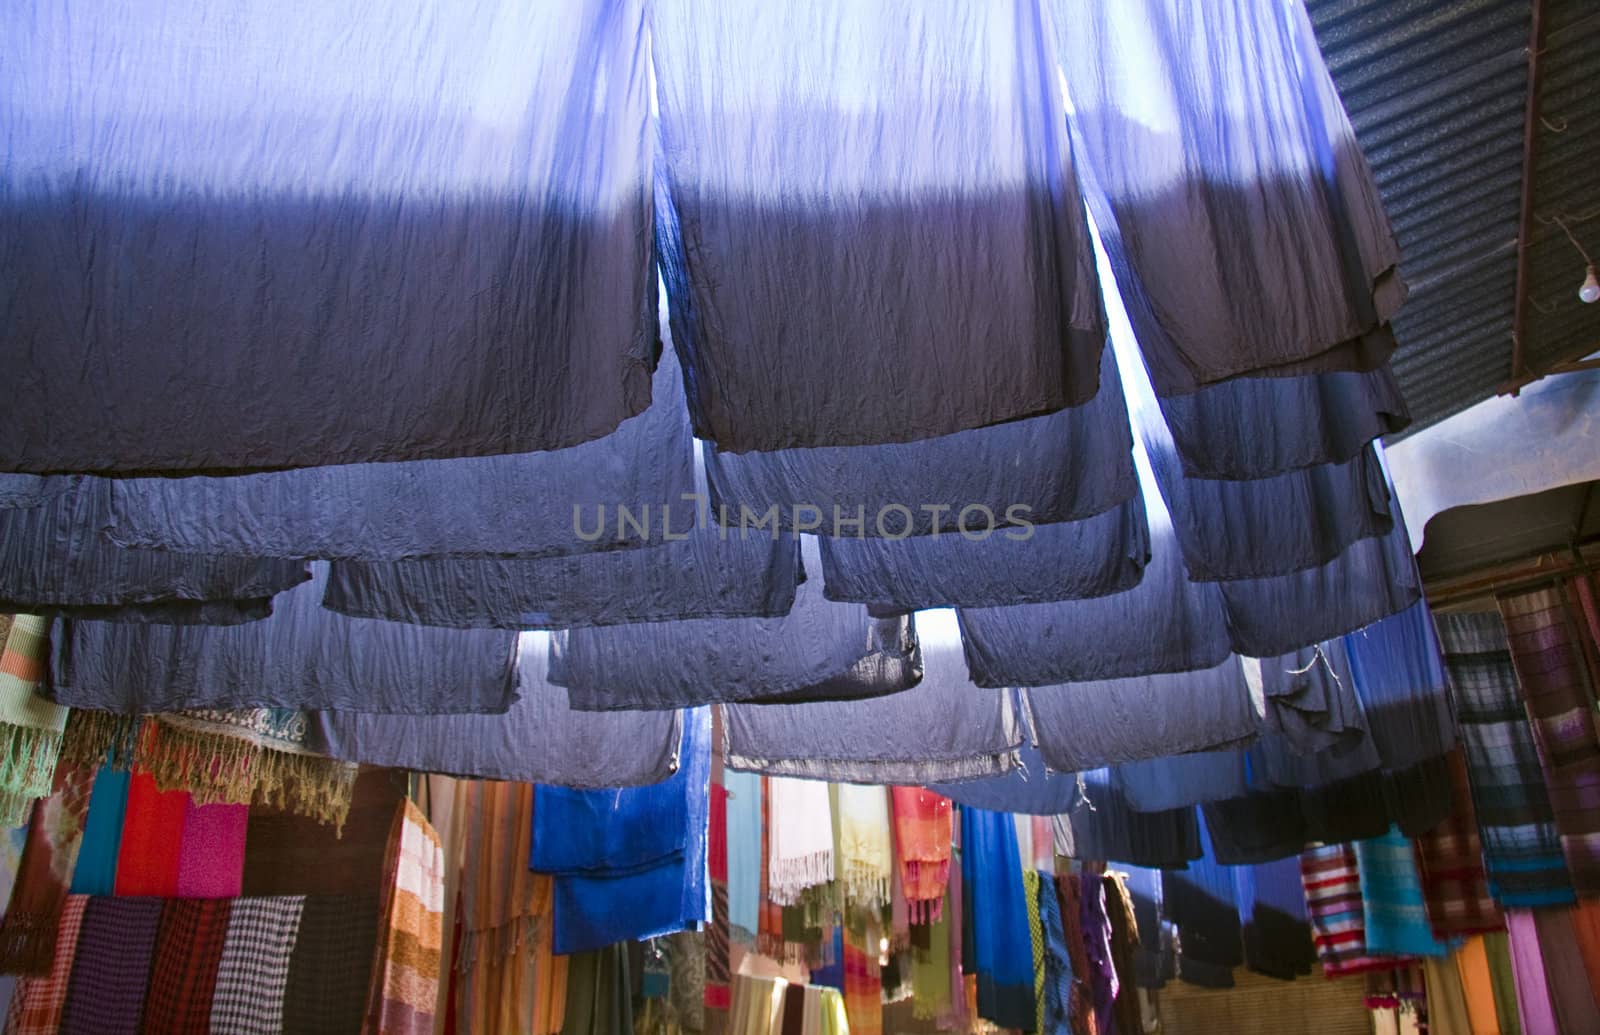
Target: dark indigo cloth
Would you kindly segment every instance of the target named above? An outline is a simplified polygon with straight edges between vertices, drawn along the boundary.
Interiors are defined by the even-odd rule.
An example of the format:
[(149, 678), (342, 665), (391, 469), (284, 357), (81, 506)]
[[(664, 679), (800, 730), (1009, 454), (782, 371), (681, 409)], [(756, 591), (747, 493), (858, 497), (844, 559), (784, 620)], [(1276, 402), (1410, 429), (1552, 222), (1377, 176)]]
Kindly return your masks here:
[(1240, 660), (1232, 655), (1220, 665), (1200, 671), (1082, 682), (1031, 688), (1023, 694), (1045, 763), (1053, 769), (1065, 773), (1098, 768), (1115, 763), (1225, 747), (1249, 740), (1257, 733), (1257, 717)]
[(1115, 6), (1053, 0), (1059, 62), (1072, 103), (1071, 125), (1085, 191), (1158, 394), (1173, 395), (1240, 375), (1372, 369), (1395, 345), (1384, 325), (1405, 295), (1395, 271), (1398, 252), (1375, 185), (1302, 11), (1267, 0), (1214, 6), (1155, 0)]
[(1074, 978), (1060, 906), (1056, 877), (1047, 873), (1039, 873), (1037, 904), (1043, 935), (1045, 981), (1044, 986), (1044, 1027), (1039, 1035), (1069, 1035), (1069, 1006)]
[(620, 787), (655, 783), (671, 775), (678, 763), (682, 719), (676, 711), (613, 713), (577, 712), (569, 707), (566, 689), (547, 682), (548, 636), (526, 632), (519, 641), (517, 673), (517, 700), (501, 715), (384, 715), (324, 711), (318, 716), (326, 753), (348, 761), (466, 777), (581, 787)]
[(0, 283), (8, 284), (4, 364), (29, 373), (0, 430), (0, 469), (35, 471), (217, 471), (524, 452), (568, 446), (604, 435), (649, 402), (654, 326), (646, 34), (641, 3), (600, 0), (537, 6), (480, 0), (442, 17), (427, 0), (358, 8), (335, 18), (318, 2), (254, 0), (220, 21), (161, 0), (85, 14), (5, 8), (0, 35), (13, 43), (0, 110), (11, 140), (0, 204)]
[(1243, 936), (1232, 868), (1219, 863), (1212, 849), (1209, 836), (1202, 832), (1203, 853), (1183, 869), (1168, 869), (1162, 873), (1162, 898), (1165, 917), (1177, 926), (1180, 946), (1178, 973), (1179, 979), (1209, 987), (1232, 987), (1232, 969), (1245, 963)]
[[(1100, 514), (1139, 495), (1126, 402), (1113, 350), (1107, 345), (1100, 353), (1099, 391), (1091, 401), (1047, 415), (913, 442), (727, 454), (708, 444), (705, 450), (712, 505), (724, 523), (737, 523), (744, 508), (755, 519), (776, 503), (782, 527), (794, 528), (797, 511), (802, 521), (818, 521), (817, 534), (862, 537), (930, 536), (933, 532), (959, 532), (965, 508), (987, 507), (997, 522), (1007, 522), (1008, 511), (1035, 524), (1080, 521)], [(966, 515), (967, 528), (984, 528), (984, 511), (975, 508)]]
[(1016, 765), (1022, 734), (1010, 690), (977, 688), (968, 680), (953, 613), (925, 612), (914, 616), (916, 637), (922, 652), (923, 678), (916, 687), (893, 694), (854, 701), (829, 701), (793, 704), (727, 704), (723, 708), (728, 766), (773, 774), (845, 782), (910, 785), (1004, 774)]
[(696, 519), (695, 451), (682, 398), (682, 379), (675, 359), (666, 354), (655, 372), (650, 407), (604, 437), (563, 449), (495, 456), (331, 466), (221, 477), (115, 479), (108, 535), (122, 545), (207, 553), (372, 560), (443, 556), (547, 557), (635, 547), (690, 530)]
[[(620, 794), (632, 796), (661, 793), (658, 788), (667, 788), (685, 800), (682, 849), (626, 871), (590, 869), (561, 873), (554, 881), (553, 951), (564, 954), (598, 948), (624, 940), (643, 940), (684, 929), (709, 919), (706, 858), (711, 758), (711, 719), (709, 709), (699, 708), (685, 714), (682, 762), (677, 774), (656, 788), (626, 790)], [(616, 814), (601, 819), (608, 829), (607, 843), (648, 843), (652, 836), (644, 828), (657, 824), (651, 813), (621, 803)], [(572, 830), (554, 830), (557, 839), (572, 837)], [(534, 851), (539, 851), (540, 832), (536, 829)], [(541, 825), (535, 808), (535, 827)]]
[[(1022, 861), (1018, 853), (1015, 824), (1011, 815), (963, 806), (961, 810), (961, 877), (964, 893), (971, 892), (971, 955), (963, 951), (962, 970), (977, 974), (978, 1015), (1002, 1027), (1032, 1030), (1035, 1021), (1033, 962)], [(963, 917), (964, 939), (969, 926)]]
[(1285, 981), (1310, 974), (1316, 959), (1299, 861), (1296, 856), (1272, 862), (1232, 868), (1236, 900), (1242, 925), (1245, 964), (1252, 971)]
[[(897, 692), (912, 686), (921, 675), (920, 658), (906, 622), (870, 618), (866, 606), (826, 601), (820, 579), (813, 577), (800, 584), (791, 613), (781, 618), (700, 619), (565, 630), (552, 636), (550, 680), (568, 688), (572, 707), (583, 710), (676, 708), (714, 702), (861, 697)], [(818, 570), (814, 537), (802, 537), (802, 555), (807, 571)]]
[[(1104, 326), (1087, 222), (1073, 170), (1053, 48), (1038, 12), (1026, 7), (918, 3), (767, 5), (669, 0), (650, 7), (661, 139), (657, 240), (671, 303), (674, 337), (685, 362), (696, 434), (731, 452), (909, 441), (1046, 413), (1088, 401), (1095, 393)], [(932, 67), (939, 70), (936, 93), (906, 87)]]
[(1456, 725), (1448, 694), (1448, 682), (1430, 608), (1422, 599), (1405, 610), (1344, 636), (1349, 665), (1376, 750), (1386, 768), (1399, 768), (1447, 753), (1457, 742)]
[(77, 475), (58, 475), (44, 476), (29, 474), (0, 474), (0, 509), (15, 507), (32, 507), (40, 505), (73, 488), (83, 479)]
[(977, 517), (972, 538), (956, 532), (900, 539), (820, 537), (827, 597), (908, 610), (943, 607), (985, 607), (1101, 596), (1128, 591), (1138, 585), (1151, 552), (1143, 499), (1137, 496), (1095, 517), (1022, 529), (1004, 528), (984, 537), (982, 519)]
[(102, 479), (80, 479), (35, 506), (0, 508), (0, 611), (103, 618), (126, 622), (231, 625), (263, 618), (272, 611), (272, 597), (308, 579), (305, 562), (299, 560), (201, 556), (152, 550), (123, 549), (106, 541), (100, 533), (109, 513), (110, 485)]
[(1073, 807), (1054, 818), (1054, 835), (1057, 854), (1079, 859), (1098, 859), (1151, 867), (1180, 867), (1201, 852), (1197, 815), (1193, 807), (1152, 812), (1133, 811), (1107, 769), (1081, 773), (1085, 794)]
[(1176, 963), (1171, 940), (1162, 921), (1161, 870), (1144, 867), (1123, 865), (1119, 869), (1129, 893), (1139, 937), (1139, 944), (1134, 953), (1134, 972), (1129, 978), (1138, 988), (1158, 989), (1176, 975)]
[(447, 627), (521, 629), (564, 628), (703, 618), (777, 617), (789, 613), (794, 603), (799, 567), (799, 542), (792, 536), (728, 534), (725, 539), (709, 525), (688, 531), (683, 541), (656, 541), (636, 548), (570, 556), (537, 558), (441, 558), (379, 562), (333, 561), (324, 605), (343, 614)]
[(327, 575), (326, 561), (312, 564), (314, 579), (278, 598), (271, 618), (232, 627), (130, 625), (103, 621), (57, 620), (52, 629), (49, 693), (59, 704), (133, 714), (192, 709), (273, 707), (415, 714), (502, 713), (511, 705), (516, 687), (516, 632), (446, 630), (341, 616), (319, 606)]
[(1079, 787), (1075, 774), (1054, 772), (1047, 769), (1036, 745), (1025, 738), (1017, 751), (1018, 765), (1005, 774), (969, 780), (931, 784), (929, 788), (961, 805), (995, 811), (1046, 816), (1053, 816), (1070, 810), (1079, 798)]

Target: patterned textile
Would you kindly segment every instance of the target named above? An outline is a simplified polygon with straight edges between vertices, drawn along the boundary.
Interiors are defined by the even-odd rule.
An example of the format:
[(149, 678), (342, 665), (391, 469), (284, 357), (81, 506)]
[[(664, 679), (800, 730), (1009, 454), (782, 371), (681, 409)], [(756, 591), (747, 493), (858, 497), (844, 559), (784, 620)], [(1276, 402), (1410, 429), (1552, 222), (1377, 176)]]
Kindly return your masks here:
[(236, 898), (241, 893), (246, 834), (248, 827), (249, 806), (217, 803), (199, 806), (192, 799), (187, 802), (183, 825), (183, 838), (180, 846), (176, 894), (181, 898)]
[[(711, 895), (711, 919), (705, 930), (700, 949), (702, 999), (697, 1012), (703, 1029), (705, 1009), (727, 1010), (731, 1004), (730, 971), (730, 930), (728, 884), (729, 880), (728, 791), (725, 785), (726, 771), (720, 756), (714, 754), (710, 790), (710, 816), (707, 845), (708, 857), (707, 864)], [(721, 718), (714, 714), (714, 743), (721, 744)]]
[(164, 903), (157, 898), (90, 898), (83, 918), (61, 1023), (61, 1032), (78, 1035), (137, 1035), (147, 994)]
[(1570, 903), (1574, 897), (1551, 805), (1501, 619), (1493, 613), (1435, 615), (1455, 700), (1490, 895), (1504, 909)]
[(1038, 905), (1043, 935), (1045, 978), (1040, 1035), (1067, 1035), (1070, 1029), (1068, 1012), (1073, 978), (1055, 877), (1041, 873), (1038, 890)]
[[(666, 940), (668, 957), (667, 992), (674, 1019), (684, 1028), (696, 1032), (706, 1030), (706, 1009), (711, 1005), (708, 1001), (708, 962), (706, 940), (699, 932), (685, 931), (669, 935)], [(726, 1003), (721, 1009), (727, 1009)]]
[(843, 997), (850, 1035), (879, 1035), (882, 1031), (882, 985), (877, 953), (872, 932), (859, 930), (853, 926), (846, 924), (844, 944), (844, 980)]
[(408, 798), (396, 814), (390, 837), (384, 892), (383, 931), (374, 971), (367, 1026), (381, 1035), (398, 1032), (407, 1035), (431, 1035), (439, 980), (443, 930), (445, 871), (443, 845), (422, 811)]
[(44, 676), (48, 651), (48, 619), (34, 615), (0, 616), (8, 625), (0, 634), (4, 646), (0, 653), (0, 827), (19, 827), (27, 818), (35, 800), (49, 796), (69, 710), (35, 693)]
[(939, 920), (949, 878), (953, 829), (952, 801), (925, 788), (895, 787), (891, 789), (896, 856), (899, 860), (900, 878), (913, 923), (926, 924)]
[(875, 909), (889, 903), (891, 878), (894, 857), (889, 816), (889, 795), (885, 787), (845, 783), (837, 786), (839, 818), (839, 859), (836, 869), (845, 887), (846, 901), (853, 906)]
[(57, 766), (50, 796), (34, 805), (17, 876), (0, 929), (0, 973), (43, 975), (49, 972), (56, 954), (57, 923), (74, 874), (92, 790), (94, 769), (64, 763)]
[(1428, 920), (1435, 938), (1443, 939), (1504, 929), (1504, 919), (1489, 890), (1463, 753), (1456, 751), (1449, 755), (1450, 774), (1454, 801), (1451, 816), (1413, 841), (1416, 863), (1422, 883)]
[(360, 1028), (370, 987), (378, 928), (379, 897), (375, 891), (366, 894), (306, 897), (289, 966), (284, 995), (283, 1020), (284, 1032), (357, 1032)]
[(712, 897), (712, 920), (705, 930), (704, 969), (704, 1008), (727, 1010), (730, 1005), (730, 982), (731, 976), (727, 886), (725, 882), (713, 880), (711, 885)]
[(1033, 1031), (1043, 1031), (1045, 1026), (1046, 998), (1045, 984), (1046, 974), (1044, 930), (1039, 903), (1040, 887), (1040, 874), (1030, 868), (1023, 872), (1024, 891), (1027, 897), (1027, 918), (1033, 958), (1033, 977), (1036, 1015)]
[(1392, 827), (1384, 836), (1355, 842), (1354, 846), (1359, 870), (1365, 940), (1367, 952), (1392, 956), (1444, 956), (1449, 948), (1432, 936), (1423, 900), (1423, 892), (1411, 842)]
[(208, 1035), (213, 995), (232, 904), (229, 898), (202, 900), (169, 900), (163, 905), (141, 1028), (150, 1035), (169, 1033)]
[(1558, 586), (1499, 599), (1511, 654), (1523, 694), (1571, 882), (1577, 895), (1600, 895), (1600, 745), (1594, 717), (1594, 676), (1582, 639), (1581, 619), (1570, 605), (1567, 587)]
[(1088, 984), (1090, 969), (1082, 920), (1082, 875), (1069, 874), (1057, 879), (1057, 890), (1072, 978), (1067, 1007), (1069, 1028), (1073, 1035), (1089, 1035), (1094, 1031), (1095, 1023), (1092, 994)]
[(1370, 957), (1367, 951), (1360, 877), (1355, 848), (1349, 844), (1338, 844), (1309, 849), (1301, 855), (1300, 863), (1316, 950), (1326, 976), (1333, 977), (1393, 968), (1395, 959)]
[(71, 973), (76, 954), (83, 916), (89, 900), (87, 896), (73, 895), (67, 898), (60, 914), (56, 951), (48, 973), (39, 977), (23, 977), (18, 981), (6, 1016), (5, 1035), (53, 1035), (58, 1030), (62, 1011), (68, 994)]
[(210, 1016), (211, 1031), (240, 1035), (272, 1035), (284, 1031), (283, 1010), (293, 949), (296, 943), (305, 900), (303, 896), (274, 896), (238, 899), (233, 904), (218, 968)]

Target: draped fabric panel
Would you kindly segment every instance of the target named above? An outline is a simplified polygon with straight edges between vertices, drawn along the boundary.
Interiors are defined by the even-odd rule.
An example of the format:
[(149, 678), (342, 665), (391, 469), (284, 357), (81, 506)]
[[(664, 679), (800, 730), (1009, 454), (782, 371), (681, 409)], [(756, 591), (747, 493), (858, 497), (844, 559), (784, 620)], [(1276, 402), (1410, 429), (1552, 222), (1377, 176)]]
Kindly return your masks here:
[(654, 328), (646, 36), (641, 3), (611, 0), (537, 7), (483, 0), (443, 18), (428, 0), (332, 10), (315, 2), (249, 3), (221, 21), (192, 0), (154, 1), (6, 11), (0, 34), (16, 43), (0, 105), (13, 156), (0, 197), (0, 279), (9, 285), (5, 363), (30, 374), (0, 435), (0, 468), (25, 471), (213, 471), (528, 452), (597, 439), (649, 403)]

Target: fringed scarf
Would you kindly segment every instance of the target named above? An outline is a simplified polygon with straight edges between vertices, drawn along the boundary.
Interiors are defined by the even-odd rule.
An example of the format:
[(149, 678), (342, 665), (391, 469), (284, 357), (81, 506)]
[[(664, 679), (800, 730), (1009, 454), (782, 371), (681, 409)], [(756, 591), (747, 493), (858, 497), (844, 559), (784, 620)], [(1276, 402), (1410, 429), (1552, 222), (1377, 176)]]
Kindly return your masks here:
[(378, 1035), (431, 1035), (439, 981), (443, 931), (445, 871), (443, 845), (422, 811), (408, 797), (396, 813), (387, 851), (382, 930), (377, 954), (365, 1030)]
[(69, 890), (81, 843), (93, 782), (93, 770), (64, 763), (57, 768), (50, 796), (35, 803), (16, 882), (4, 918), (0, 923), (0, 973), (38, 975), (49, 973), (55, 954), (59, 918)]
[(188, 790), (196, 804), (261, 804), (293, 812), (341, 828), (348, 813), (358, 766), (325, 757), (310, 746), (310, 727), (306, 714), (297, 710), (260, 708), (235, 711), (206, 710), (166, 713), (143, 720), (108, 712), (77, 710), (70, 725), (62, 755), (80, 762), (97, 764), (110, 754), (120, 768), (135, 765), (149, 772), (162, 790)]
[(835, 870), (832, 818), (827, 784), (823, 782), (772, 776), (767, 782), (770, 794), (768, 888), (770, 900), (786, 907), (797, 904), (805, 890), (834, 880)]
[(837, 789), (839, 806), (840, 830), (838, 870), (845, 887), (846, 902), (850, 907), (876, 911), (889, 903), (893, 853), (889, 816), (889, 797), (885, 787), (841, 783)]
[(894, 787), (892, 791), (894, 830), (899, 860), (900, 878), (913, 924), (925, 925), (939, 921), (950, 873), (953, 820), (951, 799), (922, 788)]
[(53, 778), (69, 710), (38, 695), (36, 690), (44, 674), (48, 649), (48, 620), (35, 615), (0, 616), (7, 623), (0, 652), (0, 826), (17, 827), (26, 820), (35, 800), (50, 796)]

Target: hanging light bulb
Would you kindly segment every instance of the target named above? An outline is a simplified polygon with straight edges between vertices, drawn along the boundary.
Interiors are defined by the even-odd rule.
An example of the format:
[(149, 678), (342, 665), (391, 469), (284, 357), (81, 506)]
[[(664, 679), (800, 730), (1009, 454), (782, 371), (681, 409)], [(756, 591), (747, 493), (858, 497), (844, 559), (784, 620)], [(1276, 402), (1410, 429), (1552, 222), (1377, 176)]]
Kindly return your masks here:
[(1596, 267), (1589, 264), (1586, 277), (1578, 292), (1579, 297), (1582, 302), (1591, 304), (1600, 301), (1600, 278), (1597, 278)]

